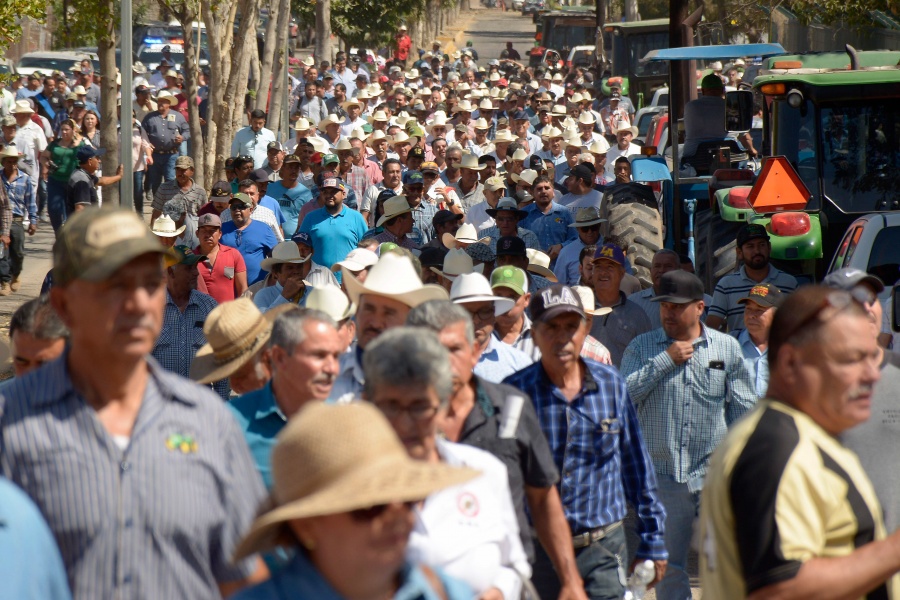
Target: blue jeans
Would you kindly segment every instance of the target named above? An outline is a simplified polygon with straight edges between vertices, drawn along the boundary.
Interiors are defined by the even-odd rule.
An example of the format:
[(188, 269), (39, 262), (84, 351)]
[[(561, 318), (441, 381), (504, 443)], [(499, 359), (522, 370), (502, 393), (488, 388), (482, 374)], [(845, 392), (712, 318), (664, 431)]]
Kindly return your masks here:
[(657, 474), (659, 498), (666, 510), (665, 533), (665, 543), (669, 555), (667, 571), (663, 579), (656, 587), (658, 600), (688, 600), (692, 598), (687, 567), (693, 528), (699, 510), (700, 492), (692, 493), (688, 488), (688, 484), (676, 483), (671, 476)]
[(143, 171), (139, 171), (133, 172), (133, 203), (135, 211), (139, 216), (143, 217), (144, 195), (143, 185), (145, 172)]
[(179, 154), (162, 154), (154, 152), (152, 156), (153, 158), (153, 164), (148, 166), (149, 185), (154, 195), (163, 180), (168, 181), (174, 180), (175, 176), (175, 163)]
[[(592, 600), (620, 600), (624, 594), (625, 570), (628, 568), (624, 527), (619, 527), (611, 532), (606, 537), (580, 549), (575, 549), (576, 563), (580, 574), (583, 580), (586, 594)], [(535, 540), (536, 558), (533, 570), (532, 582), (535, 586), (542, 599), (555, 599), (559, 596), (560, 583), (549, 557), (539, 542)]]
[(66, 206), (65, 202), (66, 194), (66, 183), (62, 183), (48, 177), (47, 188), (47, 204), (48, 214), (55, 233), (66, 220)]

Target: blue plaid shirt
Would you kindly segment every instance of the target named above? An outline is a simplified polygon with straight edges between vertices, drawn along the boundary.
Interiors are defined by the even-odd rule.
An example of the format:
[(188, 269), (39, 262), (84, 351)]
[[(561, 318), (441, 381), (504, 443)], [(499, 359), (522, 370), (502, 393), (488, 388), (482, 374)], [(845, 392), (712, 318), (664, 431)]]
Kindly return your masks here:
[(33, 187), (31, 178), (19, 170), (17, 178), (11, 181), (7, 179), (5, 173), (0, 172), (0, 177), (6, 189), (12, 214), (21, 217), (28, 217), (30, 222), (37, 224), (38, 218), (36, 200), (36, 192)]
[(561, 474), (559, 490), (567, 520), (574, 535), (621, 521), (626, 516), (626, 500), (635, 507), (638, 517), (638, 532), (641, 539), (637, 554), (639, 558), (662, 560), (667, 558), (664, 540), (665, 511), (657, 496), (657, 483), (651, 459), (644, 445), (636, 414), (623, 379), (615, 368), (583, 359), (586, 368), (582, 390), (573, 400), (568, 401), (549, 378), (540, 361), (508, 377), (504, 382), (523, 391), (533, 399), (542, 430), (548, 440), (555, 463)]
[(525, 209), (528, 214), (520, 221), (519, 225), (534, 232), (537, 236), (541, 246), (542, 251), (547, 252), (550, 247), (558, 244), (563, 245), (568, 241), (578, 239), (577, 229), (568, 226), (575, 222), (572, 213), (568, 208), (552, 201), (549, 211), (545, 214), (541, 212), (536, 203), (532, 203)]

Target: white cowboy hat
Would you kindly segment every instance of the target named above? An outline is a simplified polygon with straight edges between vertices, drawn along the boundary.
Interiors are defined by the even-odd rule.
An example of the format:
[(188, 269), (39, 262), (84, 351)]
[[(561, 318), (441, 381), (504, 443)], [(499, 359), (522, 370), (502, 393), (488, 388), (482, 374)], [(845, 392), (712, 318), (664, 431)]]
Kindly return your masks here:
[[(160, 237), (164, 237), (168, 238), (172, 237), (176, 237), (185, 231), (186, 225), (176, 228), (176, 223), (167, 214), (163, 214), (156, 219), (151, 229), (152, 233)], [(4, 152), (0, 154), (0, 159), (4, 158), (5, 149)]]
[(510, 157), (511, 161), (520, 161), (524, 162), (528, 156), (524, 149), (518, 148)]
[(333, 149), (335, 153), (339, 151), (353, 151), (354, 149), (350, 143), (349, 139), (342, 137), (334, 147)]
[(614, 310), (610, 307), (593, 308), (596, 306), (595, 297), (593, 291), (590, 287), (579, 285), (571, 286), (571, 288), (580, 298), (584, 312), (593, 316), (603, 316), (611, 313)]
[(576, 121), (572, 117), (568, 116), (559, 124), (563, 131), (569, 130), (573, 130), (577, 131), (578, 130)]
[(312, 309), (319, 310), (329, 315), (334, 321), (338, 323), (352, 316), (355, 312), (355, 307), (349, 300), (344, 292), (338, 287), (334, 285), (324, 285), (317, 287), (313, 287), (309, 293), (304, 306), (308, 309)]
[(563, 131), (555, 126), (550, 126), (543, 129), (541, 135), (541, 139), (545, 141), (555, 138), (559, 137), (563, 137)]
[(72, 93), (76, 94), (77, 95), (86, 95), (87, 93), (85, 88), (81, 85), (77, 85), (73, 88), (72, 89)]
[(248, 532), (236, 547), (233, 559), (237, 560), (277, 546), (288, 530), (288, 522), (297, 519), (344, 513), (390, 503), (420, 501), (437, 491), (472, 480), (481, 473), (471, 469), (412, 459), (383, 413), (373, 405), (363, 402), (335, 406), (312, 401), (289, 421), (280, 434), (271, 455), (272, 491), (265, 505), (269, 510), (254, 520)]
[(235, 300), (221, 304), (211, 311), (204, 322), (203, 332), (208, 342), (199, 349), (191, 364), (189, 377), (199, 383), (211, 383), (228, 377), (239, 369), (267, 343), (271, 334), (272, 324), (279, 314), (295, 308), (296, 304), (283, 304), (262, 314), (250, 298), (242, 297)]
[(538, 171), (531, 169), (526, 169), (518, 174), (512, 173), (512, 180), (517, 183), (522, 182), (528, 185), (532, 185), (539, 175)]
[(553, 77), (552, 80), (554, 82), (559, 82), (563, 81), (563, 78), (560, 72), (556, 72)]
[(312, 126), (308, 119), (302, 117), (297, 120), (293, 128), (297, 131), (306, 131), (312, 128)]
[(461, 162), (451, 164), (453, 168), (465, 168), (477, 171), (483, 170), (486, 166), (478, 164), (478, 156), (472, 153), (466, 153), (461, 156)]
[(471, 257), (467, 254), (465, 250), (458, 248), (453, 248), (445, 255), (442, 270), (435, 267), (429, 267), (431, 271), (438, 275), (446, 278), (452, 281), (460, 275), (476, 272), (480, 274), (483, 270), (483, 262), (475, 267)]
[(590, 206), (586, 207), (578, 208), (575, 221), (567, 226), (570, 228), (580, 228), (605, 222), (608, 220), (602, 217), (601, 218), (599, 208)]
[(9, 112), (12, 114), (32, 114), (35, 112), (31, 107), (30, 103), (26, 100), (17, 100), (15, 103), (15, 107)]
[(396, 252), (386, 252), (369, 271), (364, 283), (360, 283), (352, 274), (345, 273), (344, 281), (351, 301), (358, 306), (361, 294), (370, 294), (392, 298), (412, 308), (430, 300), (448, 300), (448, 294), (443, 287), (432, 284), (422, 284), (420, 277), (411, 261), (408, 257)]
[(377, 121), (380, 122), (388, 122), (389, 120), (386, 114), (383, 110), (377, 110), (370, 116), (365, 119), (371, 124)]
[(406, 74), (406, 78), (409, 79), (418, 79), (420, 75), (418, 69), (414, 68), (411, 68)]
[(478, 243), (487, 244), (491, 241), (489, 235), (478, 239), (476, 227), (470, 223), (463, 223), (454, 235), (448, 232), (443, 233), (441, 240), (444, 246), (450, 249), (464, 248), (468, 245)]
[(388, 139), (388, 136), (381, 130), (374, 130), (372, 134), (371, 134), (366, 142), (369, 146), (373, 146), (375, 142), (382, 140)]
[(378, 255), (374, 252), (370, 250), (362, 248), (355, 248), (349, 252), (344, 259), (333, 264), (331, 270), (336, 272), (343, 268), (353, 272), (358, 272), (375, 265), (378, 261)]
[(393, 118), (393, 122), (397, 125), (401, 127), (405, 127), (406, 123), (412, 120), (414, 121), (416, 117), (412, 117), (405, 111), (401, 111)]
[(473, 123), (473, 128), (477, 130), (489, 130), (490, 126), (485, 119), (482, 117), (478, 119)]
[(177, 98), (168, 91), (164, 90), (159, 92), (156, 98), (156, 102), (158, 103), (162, 101), (165, 101), (173, 105), (178, 103)]
[(331, 124), (341, 125), (345, 120), (344, 116), (339, 117), (335, 114), (329, 114), (326, 118), (321, 120), (318, 124), (317, 127), (319, 130), (324, 132), (326, 127)]
[(495, 144), (499, 142), (504, 143), (502, 142), (513, 143), (516, 139), (512, 134), (510, 130), (506, 129), (501, 129), (496, 132), (494, 140), (493, 140)]
[(557, 282), (557, 278), (549, 267), (550, 263), (550, 257), (545, 253), (535, 249), (527, 248), (526, 253), (528, 260), (528, 265), (527, 270), (545, 278), (553, 282)]
[(551, 116), (556, 116), (565, 117), (567, 114), (566, 107), (563, 105), (556, 104), (558, 105), (553, 105), (551, 112)]
[(498, 82), (501, 78), (498, 72), (492, 72), (489, 77), (489, 81), (494, 82)]
[(11, 143), (6, 145), (0, 153), (0, 161), (5, 158), (16, 158), (17, 160), (23, 157), (25, 154), (18, 152), (15, 144)]
[(442, 111), (437, 111), (432, 119), (428, 121), (424, 128), (427, 133), (431, 134), (434, 127), (443, 127), (446, 129), (450, 124), (446, 118), (446, 114)]
[(492, 103), (491, 100), (486, 98), (481, 101), (478, 106), (479, 110), (494, 110), (495, 108)]
[(617, 135), (619, 133), (630, 132), (633, 137), (639, 135), (639, 131), (637, 127), (633, 126), (628, 127), (621, 127), (617, 128)]
[(379, 227), (389, 220), (402, 214), (412, 211), (412, 207), (409, 204), (405, 195), (398, 195), (387, 199), (383, 204), (383, 213), (376, 223), (376, 227)]
[(341, 105), (344, 110), (348, 110), (351, 105), (356, 106), (361, 110), (362, 110), (366, 107), (366, 103), (356, 98), (351, 98), (342, 103)]
[(596, 119), (592, 112), (587, 111), (583, 111), (579, 116), (578, 121), (579, 124), (592, 125), (596, 124)]
[(410, 137), (406, 133), (406, 131), (399, 131), (391, 138), (389, 143), (393, 146), (405, 144), (411, 144)]
[(581, 103), (583, 100), (581, 93), (577, 92), (575, 92), (568, 100), (569, 103), (578, 104), (576, 103)]
[(330, 153), (331, 150), (327, 142), (323, 139), (315, 136), (311, 136), (307, 138), (308, 142), (312, 145), (315, 151), (324, 154)]
[(300, 254), (298, 246), (295, 242), (289, 240), (278, 243), (273, 249), (271, 257), (263, 259), (259, 267), (266, 271), (271, 271), (274, 265), (290, 263), (293, 264), (301, 264), (310, 260), (311, 255), (304, 257)]
[(453, 303), (458, 304), (481, 302), (493, 302), (495, 307), (495, 317), (506, 313), (516, 305), (514, 300), (494, 295), (489, 281), (480, 273), (469, 273), (456, 277), (451, 287), (450, 298)]
[(300, 60), (305, 66), (310, 67), (314, 66), (315, 64), (315, 60), (312, 56), (308, 56)]
[(462, 100), (453, 108), (452, 112), (456, 113), (459, 112), (473, 112), (475, 109), (468, 100)]
[(352, 140), (353, 139), (357, 139), (361, 141), (365, 142), (369, 137), (362, 128), (354, 128), (351, 133), (348, 139)]
[(609, 143), (604, 137), (600, 137), (591, 144), (589, 148), (589, 152), (593, 154), (605, 154), (609, 151), (610, 147)]

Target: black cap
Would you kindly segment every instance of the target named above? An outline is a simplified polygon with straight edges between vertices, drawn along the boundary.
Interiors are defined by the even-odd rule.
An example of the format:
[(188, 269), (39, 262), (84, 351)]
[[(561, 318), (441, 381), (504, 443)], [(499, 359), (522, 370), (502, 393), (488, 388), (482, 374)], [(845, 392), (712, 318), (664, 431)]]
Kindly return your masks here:
[(585, 319), (584, 309), (579, 296), (568, 286), (560, 284), (554, 284), (533, 295), (529, 305), (529, 311), (533, 321), (547, 321), (565, 313), (574, 313)]
[(454, 221), (459, 221), (463, 219), (464, 215), (454, 213), (448, 210), (439, 210), (433, 217), (433, 225), (443, 224)]
[(593, 185), (594, 176), (595, 174), (586, 162), (578, 165), (571, 171), (571, 175), (583, 181), (589, 185)]
[(268, 182), (268, 173), (263, 169), (256, 169), (249, 174), (249, 179), (257, 183)]
[(424, 267), (435, 267), (442, 269), (445, 256), (450, 251), (445, 248), (427, 247), (422, 249), (422, 251), (418, 258), (420, 263)]
[(425, 157), (425, 153), (424, 149), (418, 146), (415, 146), (409, 150), (408, 157), (422, 158), (423, 160)]
[(543, 159), (537, 154), (532, 154), (528, 159), (528, 166), (527, 168), (538, 171), (542, 170), (544, 168)]
[(210, 197), (215, 198), (224, 198), (222, 199), (230, 198), (232, 194), (232, 189), (230, 183), (224, 180), (220, 180), (213, 185), (210, 192)]
[(528, 114), (523, 110), (517, 110), (519, 111), (515, 111), (512, 115), (512, 119), (515, 120), (529, 120)]
[(746, 224), (738, 231), (737, 238), (737, 247), (740, 248), (746, 243), (754, 239), (764, 239), (769, 240), (768, 232), (764, 226), (757, 224)]
[(763, 307), (778, 307), (786, 297), (778, 288), (769, 283), (756, 284), (751, 288), (747, 296), (738, 300), (737, 304), (745, 304), (751, 301)]
[(525, 242), (521, 238), (514, 236), (505, 236), (499, 238), (497, 242), (497, 248), (496, 252), (497, 256), (527, 256)]
[(660, 294), (650, 300), (657, 302), (668, 302), (678, 304), (685, 304), (704, 299), (704, 292), (703, 285), (699, 278), (695, 275), (686, 271), (680, 270), (676, 270), (665, 273), (661, 278), (660, 283)]

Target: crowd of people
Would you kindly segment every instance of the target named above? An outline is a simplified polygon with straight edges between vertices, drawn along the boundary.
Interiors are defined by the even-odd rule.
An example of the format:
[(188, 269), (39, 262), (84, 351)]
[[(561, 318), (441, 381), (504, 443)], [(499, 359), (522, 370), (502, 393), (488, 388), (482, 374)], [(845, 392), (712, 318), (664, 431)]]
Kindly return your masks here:
[[(880, 345), (882, 282), (849, 268), (807, 287), (771, 264), (768, 231), (751, 223), (736, 233), (740, 269), (706, 291), (686, 257), (667, 249), (653, 255), (650, 286), (643, 290), (621, 241), (603, 233), (602, 190), (615, 181), (629, 182), (633, 129), (617, 87), (601, 107), (586, 81), (522, 69), (478, 68), (471, 50), (452, 62), (436, 44), (427, 69), (392, 62), (384, 75), (338, 53), (334, 66), (310, 63), (292, 93), (296, 137), (283, 145), (265, 128), (266, 114), (253, 111), (235, 138), (226, 178), (206, 190), (193, 180), (193, 164), (165, 89), (141, 123), (151, 145), (137, 148), (153, 166), (151, 213), (99, 206), (96, 147), (75, 144), (73, 125), (60, 131), (85, 177), (67, 185), (44, 294), (20, 306), (9, 325), (14, 378), (0, 387), (0, 545), (2, 588), (15, 598), (237, 598), (408, 599), (622, 598), (635, 564), (651, 561), (658, 599), (691, 598), (688, 558), (699, 523), (702, 585), (711, 598), (890, 597), (900, 565), (899, 534), (887, 534), (879, 497), (893, 527), (900, 489), (882, 457), (896, 443), (890, 402), (898, 361)], [(12, 249), (38, 221), (33, 179), (18, 174), (19, 148), (7, 143), (1, 155), (0, 238)], [(10, 261), (12, 278), (21, 274), (21, 259)]]

